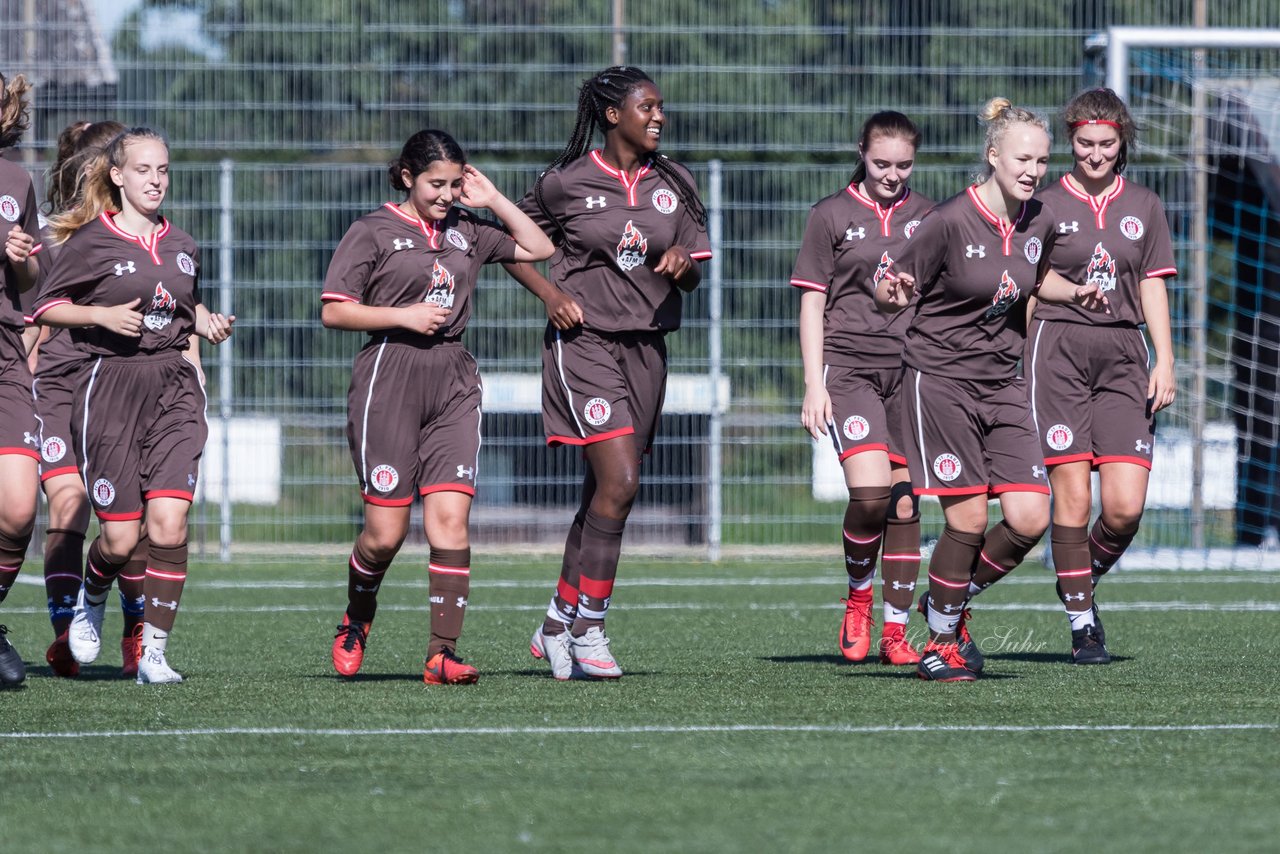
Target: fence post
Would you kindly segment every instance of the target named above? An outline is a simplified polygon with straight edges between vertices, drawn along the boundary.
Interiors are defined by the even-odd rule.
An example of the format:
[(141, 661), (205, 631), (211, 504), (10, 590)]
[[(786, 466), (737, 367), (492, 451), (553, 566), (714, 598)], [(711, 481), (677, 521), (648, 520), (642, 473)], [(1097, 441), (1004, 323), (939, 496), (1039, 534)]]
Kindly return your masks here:
[(709, 290), (709, 376), (712, 391), (711, 410), (709, 425), (709, 457), (707, 543), (708, 559), (713, 562), (721, 560), (722, 512), (722, 434), (725, 403), (721, 398), (722, 370), (722, 282), (723, 258), (722, 161), (714, 159), (709, 162), (708, 235), (712, 253), (708, 281)]
[[(219, 402), (219, 416), (222, 427), (222, 441), (219, 545), (221, 560), (225, 563), (231, 560), (232, 510), (231, 495), (230, 428), (233, 394), (233, 350), (235, 340), (233, 336), (217, 347)], [(232, 212), (234, 201), (233, 189), (234, 163), (231, 159), (222, 159), (220, 172), (219, 313), (230, 316), (233, 312), (232, 294), (233, 236), (233, 223)]]

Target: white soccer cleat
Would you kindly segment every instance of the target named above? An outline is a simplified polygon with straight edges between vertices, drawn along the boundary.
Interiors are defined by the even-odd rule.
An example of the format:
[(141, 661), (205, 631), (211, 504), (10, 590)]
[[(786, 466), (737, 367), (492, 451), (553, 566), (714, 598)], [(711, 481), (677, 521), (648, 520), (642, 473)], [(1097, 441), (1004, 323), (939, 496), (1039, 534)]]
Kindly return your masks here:
[(165, 657), (164, 651), (155, 649), (151, 647), (144, 647), (142, 654), (138, 662), (138, 670), (136, 680), (137, 684), (156, 684), (179, 683), (183, 681), (182, 676), (169, 666)]
[(594, 625), (582, 637), (569, 637), (569, 650), (573, 662), (586, 676), (594, 678), (618, 678), (624, 673), (609, 650), (609, 640), (605, 635), (603, 629)]
[(85, 597), (85, 589), (83, 584), (78, 593), (72, 621), (67, 632), (67, 640), (73, 658), (80, 664), (89, 664), (95, 661), (101, 651), (101, 632), (105, 611), (105, 602), (96, 605), (87, 603)]
[(569, 648), (569, 634), (568, 630), (557, 635), (545, 635), (540, 627), (534, 631), (530, 646), (530, 652), (536, 658), (546, 660), (551, 668), (553, 677), (560, 681), (566, 681), (574, 677), (574, 667)]

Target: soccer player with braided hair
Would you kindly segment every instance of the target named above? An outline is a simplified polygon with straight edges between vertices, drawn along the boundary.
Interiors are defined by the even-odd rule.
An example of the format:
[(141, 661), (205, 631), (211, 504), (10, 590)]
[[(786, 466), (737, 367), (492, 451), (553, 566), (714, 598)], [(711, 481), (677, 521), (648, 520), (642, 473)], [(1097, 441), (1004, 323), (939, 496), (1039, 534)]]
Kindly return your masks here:
[[(36, 509), (38, 428), (30, 386), (31, 380), (23, 334), (25, 326), (24, 296), (35, 288), (40, 272), (37, 256), (41, 249), (36, 197), (30, 176), (19, 165), (0, 158), (0, 228), (4, 254), (0, 255), (0, 485), (0, 602), (4, 601), (21, 568), (32, 533)], [(0, 152), (16, 145), (29, 125), (29, 84), (21, 74), (8, 81), (0, 74)], [(7, 628), (0, 624), (0, 685), (18, 683), (26, 679), (23, 659), (7, 640)]]
[[(1048, 259), (1053, 269), (1072, 281), (1093, 282), (1108, 296), (1111, 312), (1103, 316), (1068, 305), (1035, 304), (1023, 364), (1053, 496), (1051, 546), (1058, 593), (1070, 622), (1073, 663), (1109, 664), (1102, 625), (1094, 600), (1094, 588), (1134, 539), (1143, 513), (1155, 438), (1155, 414), (1172, 403), (1176, 388), (1166, 280), (1177, 273), (1168, 223), (1159, 197), (1123, 176), (1130, 149), (1136, 142), (1137, 126), (1122, 100), (1108, 88), (1080, 92), (1063, 110), (1074, 163), (1070, 172), (1037, 195), (1057, 213), (1056, 239)], [(1101, 512), (1091, 528), (1091, 471), (1098, 471)], [(1144, 324), (1155, 348), (1155, 366), (1141, 329)]]
[[(580, 503), (567, 537), (560, 578), (543, 624), (532, 634), (531, 653), (549, 662), (554, 678), (617, 678), (623, 672), (611, 652), (604, 624), (617, 571), (624, 527), (638, 490), (640, 458), (651, 446), (658, 427), (667, 373), (665, 334), (680, 328), (682, 292), (692, 291), (701, 280), (700, 262), (711, 258), (705, 212), (690, 172), (658, 151), (667, 120), (661, 90), (644, 72), (631, 66), (609, 67), (585, 81), (580, 88), (575, 126), (566, 147), (539, 178), (521, 205), (557, 244), (549, 281), (528, 264), (507, 265), (513, 276), (544, 302), (549, 320), (543, 347), (543, 422), (548, 445), (580, 446), (588, 462)], [(598, 130), (604, 146), (591, 148)]]

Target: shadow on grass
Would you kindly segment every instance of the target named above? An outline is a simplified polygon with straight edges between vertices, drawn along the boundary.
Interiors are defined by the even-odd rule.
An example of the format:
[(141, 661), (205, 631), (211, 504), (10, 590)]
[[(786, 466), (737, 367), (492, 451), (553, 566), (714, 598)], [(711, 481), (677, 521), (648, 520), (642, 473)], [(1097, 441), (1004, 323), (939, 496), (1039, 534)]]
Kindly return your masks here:
[(806, 655), (772, 656), (763, 656), (760, 660), (781, 664), (830, 664), (854, 666), (860, 666), (877, 663), (875, 656), (870, 656), (861, 662), (851, 662), (839, 655), (831, 654), (808, 654)]
[[(1011, 652), (986, 656), (988, 661), (1013, 661), (1048, 664), (1059, 664), (1074, 667), (1078, 667), (1071, 660), (1069, 652)], [(1112, 655), (1112, 663), (1122, 663), (1132, 659), (1128, 656)], [(1082, 668), (1086, 668), (1091, 665), (1078, 665)]]
[(127, 682), (133, 682), (135, 678), (122, 676), (119, 666), (105, 665), (81, 665), (78, 675), (74, 677), (63, 677), (54, 675), (47, 665), (42, 663), (27, 671), (27, 680), (38, 679), (57, 681), (86, 682), (116, 681)]

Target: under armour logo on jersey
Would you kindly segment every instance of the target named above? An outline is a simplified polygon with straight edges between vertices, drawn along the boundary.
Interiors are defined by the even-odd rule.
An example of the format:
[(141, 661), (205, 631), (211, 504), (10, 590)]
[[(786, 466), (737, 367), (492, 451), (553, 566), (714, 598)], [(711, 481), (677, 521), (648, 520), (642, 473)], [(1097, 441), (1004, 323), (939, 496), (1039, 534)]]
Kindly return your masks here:
[(163, 607), (175, 611), (179, 605), (177, 601), (164, 602), (155, 597), (152, 597), (151, 601), (152, 607)]
[(397, 251), (414, 248), (414, 243), (412, 239), (397, 239), (393, 239), (394, 251)]
[(1151, 453), (1151, 444), (1142, 442), (1140, 439), (1135, 442), (1135, 451), (1145, 453)]
[(456, 477), (470, 479), (474, 480), (474, 467), (465, 467), (462, 465), (457, 465)]
[(137, 271), (133, 261), (129, 261), (124, 263), (116, 263), (114, 266), (114, 275), (118, 277), (122, 276), (126, 273), (133, 273)]
[(976, 245), (969, 244), (966, 248), (966, 258), (970, 258), (974, 257), (983, 258), (985, 257), (985, 245)]
[(1086, 594), (1082, 592), (1077, 594), (1063, 594), (1063, 600), (1067, 602), (1074, 601), (1084, 601)]
[(586, 209), (592, 209), (598, 207), (606, 207), (606, 201), (605, 196), (600, 195), (593, 197), (589, 196), (585, 197)]
[(912, 582), (903, 583), (896, 580), (892, 581), (892, 589), (897, 590), (914, 590), (916, 583)]
[(845, 233), (845, 240), (850, 241), (856, 238), (861, 239), (865, 239), (865, 228), (860, 226), (856, 231), (852, 228), (848, 228)]
[(1061, 234), (1073, 233), (1078, 231), (1078, 221), (1073, 221), (1069, 223), (1065, 222), (1060, 222), (1058, 225), (1058, 233)]
[(1042, 467), (1038, 466), (1033, 466), (1032, 470), (1033, 478), (1039, 479), (1047, 474), (1046, 469)]

